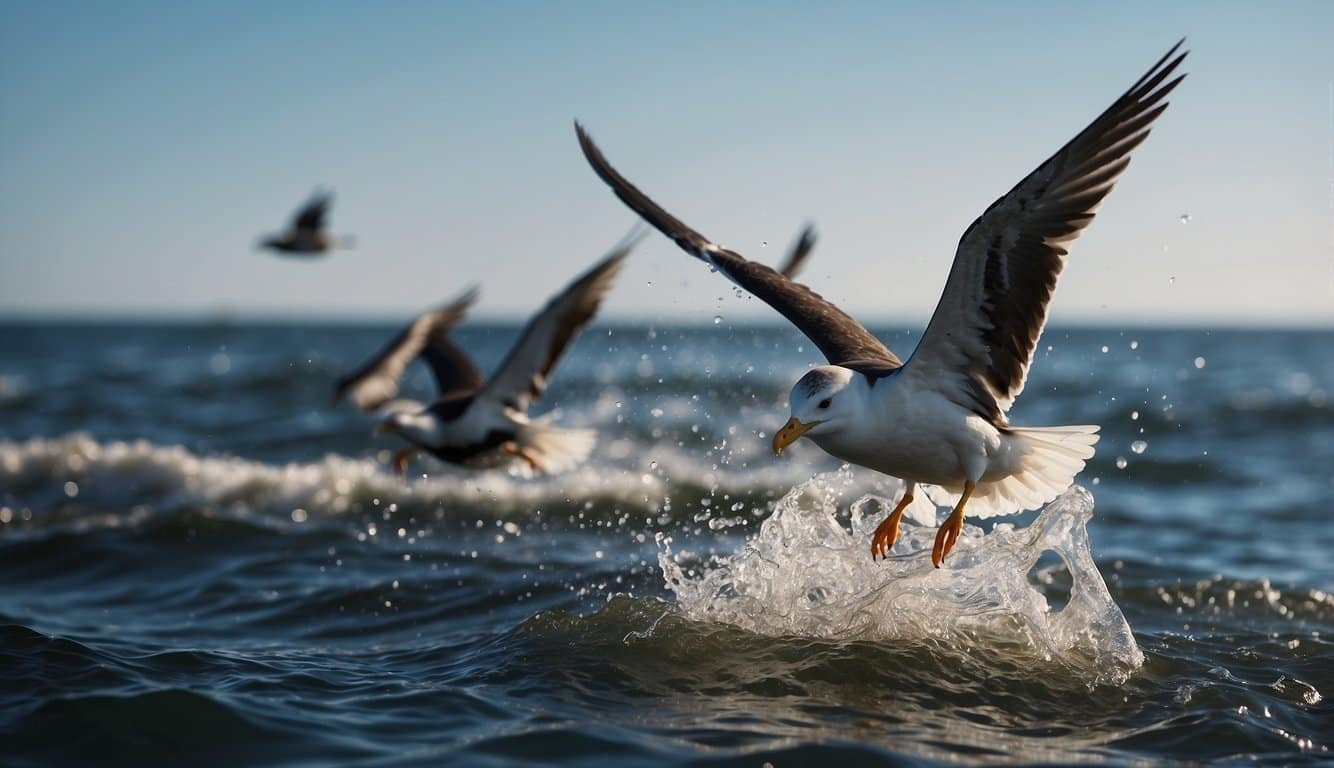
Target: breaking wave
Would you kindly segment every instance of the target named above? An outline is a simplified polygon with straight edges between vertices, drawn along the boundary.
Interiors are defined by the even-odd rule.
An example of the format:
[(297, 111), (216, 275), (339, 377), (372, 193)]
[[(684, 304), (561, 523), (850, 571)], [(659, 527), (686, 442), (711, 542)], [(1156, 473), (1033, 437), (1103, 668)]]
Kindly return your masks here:
[[(164, 446), (145, 441), (98, 441), (83, 432), (65, 436), (0, 443), (0, 501), (9, 517), (32, 523), (34, 509), (55, 519), (136, 516), (154, 512), (199, 509), (218, 514), (259, 515), (281, 522), (344, 516), (387, 506), (406, 512), (426, 512), (438, 517), (530, 514), (538, 510), (578, 510), (596, 518), (639, 512), (658, 514), (717, 507), (723, 499), (730, 505), (764, 505), (810, 475), (808, 464), (757, 460), (753, 467), (744, 451), (734, 451), (725, 462), (699, 459), (684, 448), (645, 448), (631, 441), (608, 441), (593, 461), (565, 474), (519, 481), (505, 470), (468, 471), (431, 464), (420, 465), (431, 473), (402, 480), (387, 469), (388, 457), (351, 457), (331, 453), (316, 461), (272, 464), (226, 455), (199, 455), (180, 445)], [(867, 473), (859, 481), (865, 490), (881, 486), (882, 480)]]

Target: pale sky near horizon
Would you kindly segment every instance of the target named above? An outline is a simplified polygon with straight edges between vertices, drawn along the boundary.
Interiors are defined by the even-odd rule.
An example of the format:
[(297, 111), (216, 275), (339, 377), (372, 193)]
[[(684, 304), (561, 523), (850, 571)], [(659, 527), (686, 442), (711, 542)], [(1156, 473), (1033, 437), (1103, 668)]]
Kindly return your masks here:
[[(588, 169), (573, 138), (572, 119), (581, 119), (620, 171), (681, 219), (752, 258), (775, 262), (804, 221), (814, 221), (822, 236), (803, 279), (864, 321), (925, 320), (935, 305), (959, 236), (973, 218), (1091, 120), (1183, 35), (1188, 37), (1187, 79), (1091, 227), (1075, 245), (1052, 306), (1055, 322), (1334, 323), (1334, 3), (1075, 4), (691, 3), (14, 3), (0, 4), (0, 314), (202, 313), (408, 316), (481, 282), (480, 316), (524, 315), (616, 241), (635, 220)], [(605, 308), (611, 317), (779, 319), (656, 234), (636, 253)], [(357, 237), (357, 248), (316, 263), (283, 260), (254, 250), (259, 235), (282, 228), (295, 208), (320, 184), (337, 190), (331, 229)]]

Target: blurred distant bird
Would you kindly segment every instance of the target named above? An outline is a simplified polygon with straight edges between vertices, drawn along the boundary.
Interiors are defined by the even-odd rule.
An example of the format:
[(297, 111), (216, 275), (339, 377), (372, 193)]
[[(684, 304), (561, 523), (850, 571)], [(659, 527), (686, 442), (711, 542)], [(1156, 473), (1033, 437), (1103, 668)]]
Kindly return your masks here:
[(462, 315), (475, 296), (470, 292), (449, 306), (420, 317), (369, 363), (339, 383), (334, 397), (350, 394), (362, 408), (384, 407), (396, 393), (398, 376), (419, 351), (434, 371), (441, 396), (426, 408), (391, 408), (376, 430), (394, 432), (411, 444), (394, 455), (394, 470), (402, 474), (415, 451), (423, 451), (449, 463), (475, 467), (498, 466), (520, 460), (536, 473), (555, 473), (572, 467), (584, 460), (596, 441), (594, 431), (553, 428), (549, 419), (531, 420), (527, 409), (545, 391), (549, 377), (566, 348), (595, 315), (625, 259), (642, 235), (634, 232), (590, 270), (570, 284), (531, 319), (499, 368), (486, 381), (467, 355), (443, 335)]
[(783, 264), (777, 268), (777, 271), (789, 279), (794, 278), (799, 274), (816, 242), (816, 234), (812, 225), (806, 225), (800, 234), (797, 241), (792, 245)]
[(1012, 427), (1005, 415), (1022, 389), (1068, 246), (1092, 220), (1094, 212), (1129, 163), (1131, 151), (1144, 141), (1154, 120), (1168, 107), (1165, 99), (1185, 76), (1168, 79), (1187, 54), (1177, 54), (1183, 39), (1086, 128), (990, 207), (964, 232), (940, 302), (912, 357), (905, 365), (883, 343), (848, 315), (809, 289), (702, 236), (656, 204), (617, 172), (576, 122), (576, 133), (591, 167), (625, 204), (691, 254), (774, 307), (811, 339), (831, 364), (813, 368), (797, 381), (789, 396), (792, 416), (773, 438), (775, 453), (805, 435), (834, 457), (905, 480), (904, 497), (872, 536), (872, 556), (886, 556), (897, 537), (900, 519), (918, 483), (934, 486), (932, 497), (955, 505), (937, 533), (931, 559), (938, 568), (962, 531), (965, 505), (979, 518), (1039, 507), (1066, 489), (1094, 452), (1098, 426)]
[(336, 241), (325, 229), (325, 222), (333, 197), (332, 193), (316, 191), (294, 217), (288, 230), (280, 235), (268, 237), (261, 242), (261, 246), (285, 255), (312, 257), (320, 256), (336, 247), (350, 248), (352, 244), (351, 237)]

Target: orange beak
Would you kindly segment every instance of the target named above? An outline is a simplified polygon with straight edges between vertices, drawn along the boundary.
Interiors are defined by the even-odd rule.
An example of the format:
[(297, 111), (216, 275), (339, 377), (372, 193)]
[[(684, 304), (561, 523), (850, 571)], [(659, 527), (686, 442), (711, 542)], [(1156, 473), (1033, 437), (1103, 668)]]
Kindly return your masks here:
[(808, 423), (804, 423), (792, 416), (775, 435), (773, 441), (773, 449), (775, 454), (781, 454), (782, 450), (821, 422), (817, 421)]

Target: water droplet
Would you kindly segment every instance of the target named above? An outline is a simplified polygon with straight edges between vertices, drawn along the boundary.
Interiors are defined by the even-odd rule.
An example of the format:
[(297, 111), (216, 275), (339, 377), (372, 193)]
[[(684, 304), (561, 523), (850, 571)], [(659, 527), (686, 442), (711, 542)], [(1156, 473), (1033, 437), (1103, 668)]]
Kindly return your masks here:
[(1206, 359), (1202, 356), (1198, 356), (1193, 360), (1195, 369), (1203, 369), (1206, 364)]
[(64, 484), (63, 488), (65, 495), (70, 498), (74, 498), (78, 496), (79, 492), (79, 488), (78, 484), (72, 481), (68, 481)]
[(1101, 346), (1101, 351), (1103, 354), (1107, 354), (1109, 352), (1109, 348), (1106, 344)]
[(296, 523), (300, 523), (304, 522), (308, 519), (308, 515), (307, 511), (301, 508), (294, 508), (290, 514), (291, 520)]
[(762, 241), (761, 245), (763, 246), (761, 247), (767, 247), (767, 241)]
[(1173, 286), (1175, 282), (1175, 276), (1170, 276), (1169, 279), (1169, 286)]
[(646, 282), (646, 284), (648, 287), (652, 287), (653, 285), (653, 281), (650, 280)]
[(720, 315), (715, 315), (713, 319), (714, 324), (717, 325), (721, 323), (722, 321), (722, 316)]
[(1128, 462), (1126, 458), (1118, 456), (1115, 462), (1117, 468), (1123, 470), (1128, 466)]
[(1139, 419), (1140, 415), (1139, 411), (1135, 410), (1137, 411), (1132, 411), (1131, 416), (1132, 421), (1136, 421)]
[(1136, 440), (1131, 445), (1131, 451), (1137, 455), (1141, 455), (1147, 450), (1147, 442), (1142, 440)]
[(659, 465), (657, 461), (651, 461), (649, 466), (650, 470), (655, 470), (657, 469)]
[(1187, 213), (1184, 213), (1179, 216), (1179, 221), (1181, 224), (1185, 224), (1189, 223), (1191, 219), (1191, 215)]
[(1132, 350), (1136, 350), (1140, 343), (1136, 340), (1131, 340), (1129, 347)]

